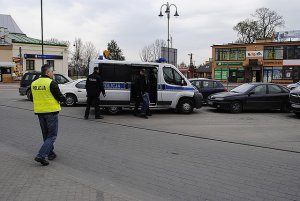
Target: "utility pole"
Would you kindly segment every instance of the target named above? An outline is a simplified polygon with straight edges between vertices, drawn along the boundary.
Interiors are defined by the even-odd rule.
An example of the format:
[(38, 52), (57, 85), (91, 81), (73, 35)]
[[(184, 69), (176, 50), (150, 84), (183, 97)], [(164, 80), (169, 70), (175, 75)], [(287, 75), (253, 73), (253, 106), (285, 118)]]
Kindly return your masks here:
[(193, 59), (192, 58), (193, 54), (191, 53), (187, 55), (191, 56), (190, 57), (190, 67), (194, 66), (193, 65)]

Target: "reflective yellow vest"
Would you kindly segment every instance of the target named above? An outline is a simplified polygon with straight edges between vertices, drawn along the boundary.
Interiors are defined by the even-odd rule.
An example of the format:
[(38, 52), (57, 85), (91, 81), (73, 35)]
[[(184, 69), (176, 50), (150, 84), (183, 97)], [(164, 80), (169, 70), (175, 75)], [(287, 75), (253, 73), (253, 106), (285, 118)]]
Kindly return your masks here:
[(57, 112), (61, 110), (61, 108), (59, 102), (55, 99), (50, 90), (50, 85), (52, 81), (52, 79), (46, 77), (42, 77), (31, 83), (31, 92), (32, 90), (34, 109), (34, 113), (46, 113)]

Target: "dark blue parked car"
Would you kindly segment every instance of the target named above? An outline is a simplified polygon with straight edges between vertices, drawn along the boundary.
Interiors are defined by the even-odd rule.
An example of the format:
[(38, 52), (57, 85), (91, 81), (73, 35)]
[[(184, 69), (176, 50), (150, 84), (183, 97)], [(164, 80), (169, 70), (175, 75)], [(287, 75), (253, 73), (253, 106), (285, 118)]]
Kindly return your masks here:
[(189, 80), (191, 83), (193, 85), (198, 89), (201, 94), (202, 92), (204, 102), (207, 102), (207, 97), (212, 94), (222, 92), (226, 92), (227, 90), (223, 85), (222, 83), (218, 81), (205, 78), (192, 78), (194, 79), (189, 79)]

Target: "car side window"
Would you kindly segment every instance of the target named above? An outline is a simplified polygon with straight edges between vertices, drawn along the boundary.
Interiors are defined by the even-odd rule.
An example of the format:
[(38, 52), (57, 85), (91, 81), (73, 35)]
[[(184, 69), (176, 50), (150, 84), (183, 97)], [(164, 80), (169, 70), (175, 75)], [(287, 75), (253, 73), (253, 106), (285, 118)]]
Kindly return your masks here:
[(194, 85), (199, 89), (201, 89), (201, 81), (194, 81)]
[(213, 82), (211, 81), (203, 81), (202, 84), (203, 82), (203, 86), (204, 90), (206, 88), (213, 88)]
[(85, 80), (78, 82), (75, 86), (80, 89), (86, 89), (86, 80)]
[(269, 94), (273, 94), (282, 93), (282, 91), (280, 87), (275, 85), (268, 85), (269, 90)]
[(266, 85), (258, 85), (260, 86), (256, 86), (251, 92), (254, 92), (255, 95), (263, 95), (267, 93), (267, 89)]
[(62, 76), (60, 75), (56, 75), (58, 74), (54, 75), (54, 80), (59, 84), (63, 84), (68, 82), (68, 80)]

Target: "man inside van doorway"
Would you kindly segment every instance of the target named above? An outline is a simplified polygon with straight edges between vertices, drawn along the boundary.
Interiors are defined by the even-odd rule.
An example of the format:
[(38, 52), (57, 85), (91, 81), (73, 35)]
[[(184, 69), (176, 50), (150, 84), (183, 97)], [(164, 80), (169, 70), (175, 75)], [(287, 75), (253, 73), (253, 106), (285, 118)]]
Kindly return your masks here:
[(134, 111), (134, 115), (137, 116), (138, 114), (138, 108), (140, 104), (140, 102), (144, 102), (143, 103), (140, 115), (139, 116), (143, 118), (148, 119), (148, 116), (152, 116), (150, 113), (149, 104), (150, 106), (149, 91), (150, 86), (149, 84), (149, 80), (145, 75), (146, 70), (145, 69), (141, 69), (139, 72), (139, 76), (136, 78), (135, 83), (136, 95), (136, 99)]

